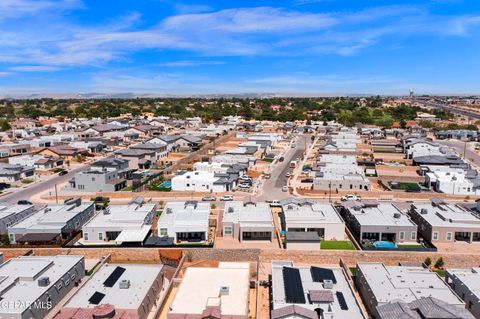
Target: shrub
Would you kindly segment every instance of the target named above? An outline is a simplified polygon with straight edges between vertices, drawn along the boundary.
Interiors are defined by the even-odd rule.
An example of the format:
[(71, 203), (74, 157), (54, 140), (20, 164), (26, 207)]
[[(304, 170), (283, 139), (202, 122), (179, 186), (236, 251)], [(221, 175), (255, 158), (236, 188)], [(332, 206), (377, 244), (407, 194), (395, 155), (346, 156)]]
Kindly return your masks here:
[(432, 261), (430, 257), (428, 257), (424, 260), (424, 264), (428, 267), (430, 267), (432, 263)]
[(443, 257), (439, 257), (435, 263), (435, 268), (440, 269), (442, 269), (444, 265)]

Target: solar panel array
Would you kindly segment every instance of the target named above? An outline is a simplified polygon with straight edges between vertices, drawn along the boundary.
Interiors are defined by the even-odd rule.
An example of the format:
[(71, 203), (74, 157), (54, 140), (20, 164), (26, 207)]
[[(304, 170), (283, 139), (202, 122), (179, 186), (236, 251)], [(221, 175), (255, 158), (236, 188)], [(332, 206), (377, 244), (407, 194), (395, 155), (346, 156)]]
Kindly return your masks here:
[(104, 282), (103, 285), (106, 287), (113, 287), (120, 277), (126, 270), (125, 268), (117, 266), (114, 270)]
[(312, 280), (315, 282), (322, 282), (325, 280), (331, 280), (336, 285), (337, 281), (333, 271), (330, 269), (323, 268), (317, 267), (311, 267), (310, 271), (311, 271)]
[(288, 303), (294, 303), (305, 304), (306, 302), (304, 292), (299, 269), (287, 267), (283, 267), (282, 274), (283, 272), (284, 285), (286, 301)]
[(342, 292), (338, 291), (336, 293), (337, 300), (338, 298), (339, 305), (341, 310), (347, 310), (349, 309), (346, 301)]
[(99, 292), (95, 292), (89, 299), (88, 302), (91, 304), (98, 305), (105, 296), (105, 294)]

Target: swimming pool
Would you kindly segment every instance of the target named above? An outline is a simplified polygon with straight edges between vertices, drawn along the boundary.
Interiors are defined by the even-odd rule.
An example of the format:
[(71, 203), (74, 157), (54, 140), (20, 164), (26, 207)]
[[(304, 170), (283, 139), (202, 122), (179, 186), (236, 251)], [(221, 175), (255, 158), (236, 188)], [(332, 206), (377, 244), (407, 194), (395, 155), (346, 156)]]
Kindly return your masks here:
[(384, 241), (377, 241), (373, 243), (373, 246), (377, 248), (391, 248), (389, 249), (397, 248), (397, 246), (394, 242)]

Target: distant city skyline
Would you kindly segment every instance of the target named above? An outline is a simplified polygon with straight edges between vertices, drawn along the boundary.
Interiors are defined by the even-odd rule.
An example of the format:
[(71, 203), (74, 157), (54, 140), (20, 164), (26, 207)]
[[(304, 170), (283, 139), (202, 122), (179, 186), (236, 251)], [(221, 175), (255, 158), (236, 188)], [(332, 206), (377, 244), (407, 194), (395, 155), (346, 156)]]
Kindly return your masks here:
[(426, 0), (422, 1), (350, 0), (225, 1), (119, 0), (1, 0), (0, 8), (0, 96), (19, 96), (33, 94), (66, 94), (98, 92), (108, 94), (133, 93), (139, 94), (170, 95), (269, 93), (283, 95), (325, 95), (352, 94), (408, 95), (411, 88), (417, 94), (480, 94), (478, 53), (480, 49), (480, 2), (471, 0)]

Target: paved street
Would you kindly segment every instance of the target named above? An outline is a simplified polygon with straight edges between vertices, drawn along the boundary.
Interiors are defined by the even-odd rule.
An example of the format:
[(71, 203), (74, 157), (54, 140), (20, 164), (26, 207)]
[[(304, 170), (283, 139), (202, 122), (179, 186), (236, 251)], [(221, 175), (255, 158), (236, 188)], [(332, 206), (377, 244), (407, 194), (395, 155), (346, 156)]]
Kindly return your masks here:
[(459, 154), (463, 159), (463, 155), (465, 151), (465, 159), (479, 168), (480, 168), (480, 155), (475, 150), (475, 146), (476, 142), (467, 142), (466, 145), (464, 141), (453, 140), (436, 140), (437, 143), (447, 146), (451, 148)]
[(5, 202), (15, 203), (19, 200), (25, 199), (26, 200), (30, 200), (34, 196), (42, 192), (49, 190), (54, 194), (55, 189), (55, 184), (59, 185), (66, 182), (74, 176), (76, 172), (87, 169), (88, 166), (81, 167), (70, 170), (67, 175), (60, 176), (56, 176), (45, 181), (38, 183), (33, 184), (23, 189), (18, 190), (13, 193), (5, 195), (0, 197), (0, 201)]
[(293, 196), (286, 192), (282, 192), (282, 187), (287, 185), (287, 179), (284, 175), (290, 170), (289, 165), (290, 162), (298, 157), (301, 158), (306, 148), (306, 144), (310, 143), (310, 136), (301, 135), (297, 135), (296, 147), (293, 149), (288, 149), (284, 156), (284, 162), (278, 162), (274, 167), (271, 173), (271, 178), (264, 181), (263, 189), (260, 194), (257, 198), (258, 201), (275, 200), (280, 200), (286, 198)]

